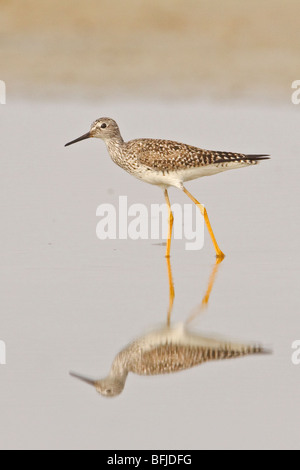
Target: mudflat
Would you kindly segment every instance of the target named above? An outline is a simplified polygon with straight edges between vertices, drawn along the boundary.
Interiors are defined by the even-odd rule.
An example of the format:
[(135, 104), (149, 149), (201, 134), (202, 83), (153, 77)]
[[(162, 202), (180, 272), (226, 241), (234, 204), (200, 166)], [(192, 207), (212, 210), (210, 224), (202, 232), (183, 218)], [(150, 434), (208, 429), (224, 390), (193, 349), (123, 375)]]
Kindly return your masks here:
[(134, 93), (135, 97), (145, 95), (180, 97), (196, 96), (223, 98), (259, 94), (265, 97), (275, 97), (289, 98), (291, 82), (298, 78), (295, 74), (298, 69), (300, 34), (299, 21), (300, 5), (297, 0), (272, 0), (244, 2), (237, 0), (184, 0), (171, 0), (144, 2), (136, 0), (121, 1), (95, 0), (80, 1), (36, 0), (0, 0), (0, 49), (1, 79), (6, 81), (11, 93), (33, 96), (77, 93), (79, 97), (99, 98), (114, 94)]

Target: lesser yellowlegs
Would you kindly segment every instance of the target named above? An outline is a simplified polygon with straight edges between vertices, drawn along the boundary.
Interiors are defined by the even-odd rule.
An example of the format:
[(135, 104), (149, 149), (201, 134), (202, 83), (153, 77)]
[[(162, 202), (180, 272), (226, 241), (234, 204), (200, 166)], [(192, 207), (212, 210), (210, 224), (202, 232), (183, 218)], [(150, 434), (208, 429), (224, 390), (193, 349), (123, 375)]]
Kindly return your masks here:
[(66, 144), (68, 146), (77, 142), (93, 137), (104, 140), (112, 160), (119, 166), (135, 177), (148, 183), (159, 186), (163, 189), (169, 213), (169, 231), (167, 245), (166, 256), (170, 257), (170, 253), (173, 219), (168, 192), (168, 187), (172, 186), (181, 189), (199, 208), (204, 218), (218, 258), (224, 259), (224, 255), (218, 245), (209, 220), (206, 208), (193, 197), (185, 187), (183, 183), (197, 178), (216, 174), (227, 170), (240, 168), (255, 165), (261, 160), (268, 159), (268, 155), (250, 155), (219, 151), (211, 151), (169, 140), (149, 139), (140, 139), (124, 142), (117, 124), (112, 118), (100, 118), (93, 123), (88, 133)]
[(189, 331), (182, 323), (174, 327), (166, 327), (155, 331), (137, 339), (117, 355), (114, 360), (109, 374), (106, 378), (99, 380), (94, 380), (86, 378), (77, 374), (71, 373), (72, 376), (80, 379), (94, 386), (99, 393), (105, 396), (112, 397), (118, 395), (123, 391), (127, 377), (129, 372), (141, 375), (156, 375), (176, 372), (191, 368), (209, 361), (236, 358), (253, 354), (262, 354), (266, 352), (261, 346), (235, 343), (229, 341), (213, 338), (206, 337)]
[(170, 302), (167, 319), (167, 326), (151, 332), (138, 338), (116, 355), (109, 374), (106, 378), (99, 380), (90, 379), (71, 372), (72, 376), (94, 386), (99, 393), (108, 397), (114, 397), (123, 391), (127, 377), (130, 372), (140, 375), (154, 375), (171, 373), (191, 368), (209, 361), (236, 358), (248, 355), (270, 353), (260, 345), (236, 343), (229, 340), (206, 337), (191, 331), (188, 326), (207, 305), (212, 291), (220, 261), (218, 258), (212, 271), (207, 288), (200, 307), (188, 318), (184, 324), (180, 324), (170, 327), (170, 320), (174, 296), (174, 290), (170, 260), (167, 257), (169, 284), (170, 282)]

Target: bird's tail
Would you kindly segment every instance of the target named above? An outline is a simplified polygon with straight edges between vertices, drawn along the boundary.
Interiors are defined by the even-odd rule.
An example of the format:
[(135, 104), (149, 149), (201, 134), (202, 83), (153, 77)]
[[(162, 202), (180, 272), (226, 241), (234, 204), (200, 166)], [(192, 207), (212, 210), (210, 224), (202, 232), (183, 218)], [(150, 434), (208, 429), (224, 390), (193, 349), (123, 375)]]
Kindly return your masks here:
[(263, 154), (261, 155), (245, 155), (246, 159), (250, 161), (257, 161), (266, 160), (270, 159), (270, 156), (268, 155)]
[(239, 163), (243, 165), (247, 165), (256, 164), (263, 160), (271, 159), (270, 158), (270, 156), (266, 154), (244, 154), (240, 153), (222, 152), (215, 152), (213, 153), (214, 159), (214, 163), (221, 163), (234, 164)]

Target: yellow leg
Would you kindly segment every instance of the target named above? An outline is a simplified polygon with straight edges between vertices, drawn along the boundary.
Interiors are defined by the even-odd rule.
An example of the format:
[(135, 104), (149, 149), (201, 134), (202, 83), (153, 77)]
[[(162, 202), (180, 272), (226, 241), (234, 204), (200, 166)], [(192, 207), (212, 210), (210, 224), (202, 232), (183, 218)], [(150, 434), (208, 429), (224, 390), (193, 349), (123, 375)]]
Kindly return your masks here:
[(169, 286), (169, 303), (167, 319), (167, 325), (170, 326), (171, 320), (171, 316), (173, 308), (174, 299), (175, 295), (175, 291), (174, 286), (172, 272), (171, 266), (170, 257), (166, 257), (167, 263), (168, 276)]
[(219, 266), (219, 264), (223, 261), (221, 258), (217, 258), (217, 259), (210, 277), (207, 290), (202, 300), (201, 306), (201, 310), (207, 307), (210, 297), (215, 281), (218, 272)]
[(171, 244), (172, 232), (174, 219), (173, 214), (171, 210), (171, 206), (169, 198), (167, 188), (164, 192), (165, 198), (168, 208), (169, 213), (168, 224), (169, 226), (167, 244), (166, 253), (166, 257), (169, 258), (170, 256)]
[(220, 249), (218, 245), (211, 226), (206, 209), (202, 204), (197, 201), (185, 187), (182, 187), (182, 189), (187, 196), (195, 203), (200, 210), (202, 215), (203, 215), (206, 225), (210, 235), (216, 252), (216, 256), (222, 260), (223, 260), (225, 256), (223, 252)]
[(220, 258), (217, 258), (211, 274), (209, 280), (207, 289), (201, 303), (200, 307), (197, 307), (193, 313), (190, 316), (186, 322), (186, 324), (190, 323), (191, 322), (201, 313), (205, 310), (208, 304), (210, 297), (216, 278), (219, 268), (220, 263), (224, 260)]

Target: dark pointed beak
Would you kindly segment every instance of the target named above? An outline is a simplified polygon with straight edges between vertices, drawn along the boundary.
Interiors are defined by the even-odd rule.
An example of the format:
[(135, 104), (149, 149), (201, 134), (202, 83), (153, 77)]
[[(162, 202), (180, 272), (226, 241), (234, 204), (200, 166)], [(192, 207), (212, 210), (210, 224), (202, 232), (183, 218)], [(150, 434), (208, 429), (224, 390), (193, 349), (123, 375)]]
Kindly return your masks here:
[(69, 146), (73, 144), (89, 138), (91, 138), (91, 133), (89, 132), (80, 137), (66, 144), (65, 147)]
[(71, 376), (80, 380), (86, 383), (95, 387), (97, 383), (96, 381), (79, 375), (72, 372), (70, 372), (70, 376)]

